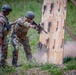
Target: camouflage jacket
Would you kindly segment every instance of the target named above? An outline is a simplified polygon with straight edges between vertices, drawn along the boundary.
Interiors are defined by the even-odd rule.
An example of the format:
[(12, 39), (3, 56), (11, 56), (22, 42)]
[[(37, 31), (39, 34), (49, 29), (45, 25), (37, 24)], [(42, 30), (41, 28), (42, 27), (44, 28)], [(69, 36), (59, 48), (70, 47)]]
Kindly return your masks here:
[(8, 19), (7, 17), (3, 16), (2, 12), (1, 14), (0, 12), (0, 37), (7, 36), (8, 32), (5, 26), (9, 24)]
[(10, 36), (15, 37), (13, 36), (17, 37), (16, 36), (21, 39), (25, 39), (28, 31), (30, 27), (30, 23), (26, 21), (26, 18), (25, 20), (23, 16), (21, 19), (20, 17), (17, 21), (16, 25), (13, 26), (12, 35)]

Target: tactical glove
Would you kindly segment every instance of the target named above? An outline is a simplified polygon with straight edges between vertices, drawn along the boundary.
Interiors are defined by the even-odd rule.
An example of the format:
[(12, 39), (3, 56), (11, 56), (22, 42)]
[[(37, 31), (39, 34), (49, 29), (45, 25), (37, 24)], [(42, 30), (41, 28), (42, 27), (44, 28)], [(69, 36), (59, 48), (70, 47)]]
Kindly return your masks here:
[(7, 30), (9, 30), (11, 27), (11, 25), (6, 25)]

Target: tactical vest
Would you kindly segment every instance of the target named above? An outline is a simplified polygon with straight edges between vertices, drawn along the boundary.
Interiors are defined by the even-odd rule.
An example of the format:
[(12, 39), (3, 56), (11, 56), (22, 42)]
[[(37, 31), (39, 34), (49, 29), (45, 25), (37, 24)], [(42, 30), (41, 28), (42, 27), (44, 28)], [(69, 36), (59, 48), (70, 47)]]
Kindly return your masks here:
[(21, 39), (27, 38), (26, 37), (27, 33), (29, 29), (30, 28), (25, 27), (24, 24), (26, 22), (25, 20), (24, 22), (22, 17), (19, 23), (18, 21), (15, 26), (14, 24), (14, 31), (17, 37)]
[(4, 26), (3, 29), (2, 28), (3, 32), (3, 36), (7, 36), (8, 32), (6, 27), (5, 26), (8, 25), (9, 21), (8, 23), (8, 18), (3, 16), (0, 12), (0, 18), (2, 19), (0, 19), (2, 22)]

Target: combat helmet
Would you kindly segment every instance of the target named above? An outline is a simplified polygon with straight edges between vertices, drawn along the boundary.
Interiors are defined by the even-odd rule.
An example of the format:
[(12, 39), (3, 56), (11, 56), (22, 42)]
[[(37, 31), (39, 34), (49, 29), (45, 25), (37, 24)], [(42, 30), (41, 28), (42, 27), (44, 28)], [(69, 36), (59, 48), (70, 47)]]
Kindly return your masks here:
[(25, 16), (26, 17), (32, 19), (34, 19), (35, 16), (33, 12), (32, 11), (28, 11)]
[(11, 12), (12, 10), (12, 9), (9, 5), (5, 4), (4, 6), (3, 4), (2, 11), (5, 12)]

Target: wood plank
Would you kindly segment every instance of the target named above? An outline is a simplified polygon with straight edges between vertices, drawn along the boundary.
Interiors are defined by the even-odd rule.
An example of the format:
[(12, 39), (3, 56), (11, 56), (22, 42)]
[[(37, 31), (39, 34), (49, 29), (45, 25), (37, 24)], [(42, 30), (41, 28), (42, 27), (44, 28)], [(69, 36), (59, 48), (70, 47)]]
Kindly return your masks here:
[(71, 1), (76, 7), (76, 0), (71, 0)]
[(69, 27), (65, 26), (65, 29), (72, 39), (76, 42), (76, 38), (70, 30)]

